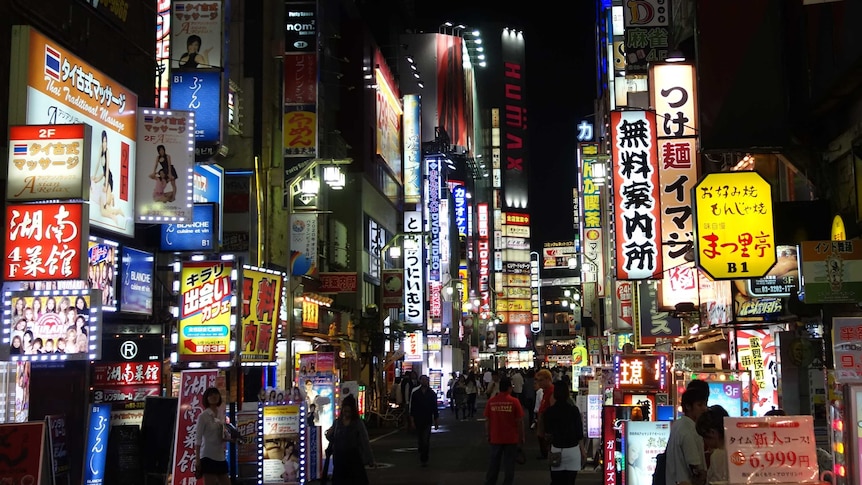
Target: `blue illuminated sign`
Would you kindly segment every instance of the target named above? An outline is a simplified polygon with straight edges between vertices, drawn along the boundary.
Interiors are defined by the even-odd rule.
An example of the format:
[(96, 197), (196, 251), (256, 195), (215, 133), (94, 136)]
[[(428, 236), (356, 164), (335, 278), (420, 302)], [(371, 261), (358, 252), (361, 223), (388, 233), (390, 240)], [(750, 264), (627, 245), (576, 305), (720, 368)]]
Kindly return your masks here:
[[(216, 164), (196, 164), (194, 170), (193, 199), (194, 203), (214, 203), (218, 204), (218, 222), (223, 220), (223, 200), (225, 173), (224, 168)], [(218, 243), (223, 243), (221, 225), (218, 226)]]
[(152, 311), (153, 286), (152, 281), (154, 254), (123, 246), (121, 256), (121, 269), (120, 282), (121, 286), (120, 297), (120, 311), (124, 312), (145, 314), (150, 315)]
[(111, 404), (109, 403), (92, 404), (89, 419), (87, 442), (84, 470), (84, 485), (104, 485), (104, 474), (108, 448), (107, 449), (110, 424)]
[(221, 117), (220, 113), (221, 105), (221, 72), (195, 71), (193, 72), (177, 72), (172, 77), (170, 99), (171, 109), (194, 111), (195, 115), (195, 138), (196, 144), (218, 143), (220, 139)]
[(462, 185), (455, 185), (452, 189), (455, 213), (455, 220), (459, 236), (467, 236), (468, 222), (466, 188)]
[(190, 251), (213, 250), (217, 247), (215, 242), (216, 232), (215, 204), (195, 204), (193, 210), (193, 222), (189, 223), (163, 224), (161, 228), (160, 245), (162, 251)]

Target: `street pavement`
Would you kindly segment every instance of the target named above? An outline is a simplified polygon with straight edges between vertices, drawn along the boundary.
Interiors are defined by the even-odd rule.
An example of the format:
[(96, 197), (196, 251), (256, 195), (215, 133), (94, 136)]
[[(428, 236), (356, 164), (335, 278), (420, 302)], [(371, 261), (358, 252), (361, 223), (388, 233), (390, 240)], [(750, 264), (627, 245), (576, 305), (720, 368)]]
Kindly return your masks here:
[[(484, 419), (481, 415), (484, 405), (484, 399), (477, 404), (476, 419), (457, 421), (448, 409), (440, 409), (440, 430), (432, 430), (429, 465), (425, 468), (421, 467), (418, 454), (416, 434), (403, 428), (369, 428), (373, 453), (379, 467), (367, 470), (372, 485), (404, 485), (483, 484), (489, 460), (489, 449), (484, 432)], [(527, 442), (524, 449), (528, 461), (522, 465), (516, 465), (514, 484), (542, 485), (551, 483), (546, 459), (538, 459), (539, 450), (534, 431), (527, 428)], [(601, 473), (593, 470), (594, 466), (592, 464), (578, 474), (576, 485), (597, 485), (601, 483)], [(502, 483), (502, 469), (497, 482)]]

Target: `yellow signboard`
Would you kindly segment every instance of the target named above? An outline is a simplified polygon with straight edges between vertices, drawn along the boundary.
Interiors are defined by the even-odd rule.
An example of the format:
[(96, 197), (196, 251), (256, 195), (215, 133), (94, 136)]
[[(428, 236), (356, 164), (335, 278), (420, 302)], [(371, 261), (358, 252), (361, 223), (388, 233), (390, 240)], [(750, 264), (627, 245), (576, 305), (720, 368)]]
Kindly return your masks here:
[(739, 171), (706, 175), (695, 187), (693, 197), (696, 224), (695, 253), (698, 266), (715, 280), (758, 278), (767, 274), (777, 260), (774, 236), (773, 208), (770, 183), (754, 171)]
[(230, 361), (230, 352), (233, 286), (231, 263), (222, 261), (201, 261), (182, 263), (180, 289), (181, 296), (178, 351), (180, 361)]
[(279, 318), (282, 295), (283, 273), (250, 266), (244, 266), (242, 274), (242, 296), (241, 315), (242, 321), (241, 358), (242, 362), (271, 362), (275, 360), (275, 342), (278, 337)]
[(831, 231), (831, 241), (842, 241), (846, 240), (846, 232), (845, 225), (843, 219), (840, 215), (835, 215), (832, 222)]

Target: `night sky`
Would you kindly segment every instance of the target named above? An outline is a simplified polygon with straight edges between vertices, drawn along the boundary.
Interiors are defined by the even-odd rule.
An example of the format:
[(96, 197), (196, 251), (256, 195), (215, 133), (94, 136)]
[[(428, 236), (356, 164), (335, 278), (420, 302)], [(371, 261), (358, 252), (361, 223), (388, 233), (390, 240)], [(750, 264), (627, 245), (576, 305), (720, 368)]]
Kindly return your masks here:
[(502, 22), (516, 29), (523, 30), (526, 43), (528, 142), (530, 170), (530, 209), (532, 220), (532, 245), (536, 250), (546, 241), (572, 240), (574, 236), (571, 193), (576, 183), (576, 126), (583, 118), (593, 122), (593, 101), (596, 96), (595, 33), (595, 6), (592, 0), (580, 0), (561, 9), (547, 2), (537, 4), (507, 2), (503, 3), (481, 0), (454, 1), (444, 0), (432, 2), (417, 0), (417, 17), (437, 25), (445, 21), (475, 25), (481, 20)]

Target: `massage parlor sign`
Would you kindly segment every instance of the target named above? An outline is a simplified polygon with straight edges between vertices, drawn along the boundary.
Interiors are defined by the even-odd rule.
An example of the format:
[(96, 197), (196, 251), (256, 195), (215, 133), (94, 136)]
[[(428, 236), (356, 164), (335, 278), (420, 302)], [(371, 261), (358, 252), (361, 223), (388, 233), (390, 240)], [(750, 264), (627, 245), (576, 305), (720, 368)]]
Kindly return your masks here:
[(91, 129), (82, 123), (72, 125), (51, 125), (11, 126), (9, 134), (9, 162), (7, 168), (7, 199), (11, 201), (35, 201), (49, 199), (55, 200), (88, 198), (89, 184), (83, 184), (89, 175), (89, 162)]

